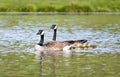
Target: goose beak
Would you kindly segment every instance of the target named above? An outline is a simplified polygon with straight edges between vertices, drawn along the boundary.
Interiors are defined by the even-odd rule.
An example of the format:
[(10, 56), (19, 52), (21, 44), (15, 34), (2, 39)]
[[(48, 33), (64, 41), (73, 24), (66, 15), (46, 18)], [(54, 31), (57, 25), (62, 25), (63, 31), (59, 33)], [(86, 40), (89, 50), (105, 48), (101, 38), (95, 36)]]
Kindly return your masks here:
[(39, 31), (37, 34), (36, 32), (36, 35), (40, 35)]
[(54, 29), (52, 25), (50, 28), (50, 29)]

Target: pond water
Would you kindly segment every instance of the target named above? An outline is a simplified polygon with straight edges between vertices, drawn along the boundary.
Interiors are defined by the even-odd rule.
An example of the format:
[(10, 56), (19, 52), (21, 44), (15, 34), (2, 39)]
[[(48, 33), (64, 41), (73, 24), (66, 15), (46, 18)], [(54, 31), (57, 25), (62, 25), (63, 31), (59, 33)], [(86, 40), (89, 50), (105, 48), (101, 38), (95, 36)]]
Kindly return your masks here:
[[(120, 15), (0, 15), (0, 77), (120, 77), (120, 24)], [(34, 47), (39, 41), (39, 36), (35, 35), (39, 29), (41, 29), (45, 30), (45, 41), (51, 41), (52, 39), (53, 32), (50, 28), (52, 24), (54, 24), (58, 25), (58, 27), (57, 40), (61, 41), (65, 40), (78, 39), (87, 39), (90, 44), (93, 44), (98, 46), (97, 48), (93, 49), (79, 50), (75, 50), (71, 53), (63, 54), (56, 52), (48, 54), (41, 54), (41, 56), (37, 56), (35, 52)]]

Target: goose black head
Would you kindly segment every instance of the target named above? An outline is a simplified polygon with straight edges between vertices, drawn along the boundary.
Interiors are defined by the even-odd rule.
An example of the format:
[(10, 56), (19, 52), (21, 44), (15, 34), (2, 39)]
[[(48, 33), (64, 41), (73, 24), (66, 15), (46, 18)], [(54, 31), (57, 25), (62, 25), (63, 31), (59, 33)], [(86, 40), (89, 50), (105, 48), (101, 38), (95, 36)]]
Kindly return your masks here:
[(44, 35), (45, 31), (44, 33), (44, 30), (39, 30), (37, 33), (37, 35)]
[(51, 27), (51, 29), (57, 29), (57, 27), (54, 23)]

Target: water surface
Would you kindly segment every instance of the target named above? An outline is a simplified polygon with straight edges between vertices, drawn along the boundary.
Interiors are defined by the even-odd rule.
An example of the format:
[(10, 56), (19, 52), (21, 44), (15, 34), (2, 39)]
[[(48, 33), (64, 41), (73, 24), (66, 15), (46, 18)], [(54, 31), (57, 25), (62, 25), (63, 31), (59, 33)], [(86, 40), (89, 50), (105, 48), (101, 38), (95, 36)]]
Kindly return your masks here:
[[(87, 76), (96, 77), (119, 77), (120, 75), (120, 64), (119, 60), (120, 58), (120, 15), (0, 15), (0, 71), (1, 77), (43, 77), (41, 76), (50, 77), (89, 77)], [(36, 35), (38, 29), (44, 29), (45, 31), (45, 41), (51, 41), (52, 39), (53, 32), (50, 28), (52, 24), (56, 24), (58, 25), (58, 29), (57, 40), (61, 41), (65, 40), (78, 39), (87, 39), (89, 43), (99, 46), (96, 49), (80, 50), (73, 51), (72, 53), (68, 54), (53, 53), (40, 56), (40, 60), (36, 59), (36, 55), (34, 49), (34, 45), (36, 45), (39, 41), (39, 36)]]

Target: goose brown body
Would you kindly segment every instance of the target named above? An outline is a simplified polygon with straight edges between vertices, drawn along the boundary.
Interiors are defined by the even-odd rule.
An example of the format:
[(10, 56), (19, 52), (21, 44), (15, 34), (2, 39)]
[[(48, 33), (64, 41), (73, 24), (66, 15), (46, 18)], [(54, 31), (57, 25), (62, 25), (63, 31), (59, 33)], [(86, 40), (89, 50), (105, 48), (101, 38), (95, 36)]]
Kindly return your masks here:
[(68, 43), (64, 43), (60, 41), (53, 41), (49, 42), (43, 44), (44, 49), (49, 50), (57, 50), (60, 51), (58, 50), (63, 50), (64, 47), (68, 45)]
[[(65, 46), (71, 46), (70, 49), (73, 49), (76, 45), (73, 44), (73, 46), (71, 42), (69, 43), (70, 42), (57, 41), (51, 41), (49, 42), (43, 43), (43, 45), (42, 46), (38, 45), (36, 48), (36, 50), (37, 50), (41, 51), (39, 50), (46, 51), (44, 50), (51, 51), (51, 50), (58, 51), (62, 51)], [(38, 47), (38, 48), (37, 49), (37, 47)]]

